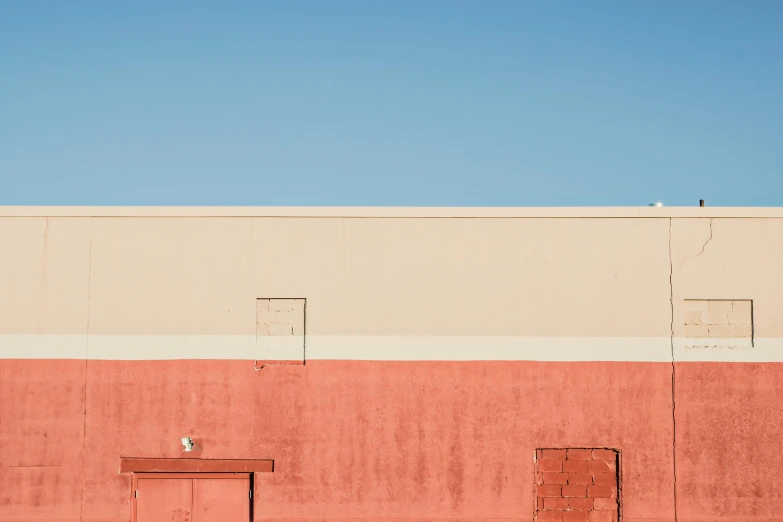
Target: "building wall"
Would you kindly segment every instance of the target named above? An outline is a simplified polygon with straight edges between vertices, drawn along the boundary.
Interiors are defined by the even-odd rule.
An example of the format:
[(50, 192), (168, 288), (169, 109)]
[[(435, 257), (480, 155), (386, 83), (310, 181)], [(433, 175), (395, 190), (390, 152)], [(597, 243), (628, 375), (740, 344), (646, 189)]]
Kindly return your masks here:
[[(192, 435), (204, 447), (198, 458), (273, 458), (275, 472), (256, 475), (254, 510), (256, 520), (323, 519), (487, 519), (532, 520), (536, 509), (536, 450), (542, 448), (612, 448), (620, 451), (622, 520), (718, 520), (783, 520), (783, 457), (776, 444), (783, 436), (783, 278), (783, 212), (757, 209), (549, 209), (545, 210), (361, 209), (28, 209), (0, 211), (0, 508), (0, 520), (130, 520), (131, 477), (118, 471), (121, 457), (183, 457), (178, 438)], [(753, 300), (752, 346), (730, 339), (691, 339), (686, 329), (687, 300)], [(282, 349), (257, 335), (257, 299), (306, 298), (306, 331), (301, 364), (291, 346)]]

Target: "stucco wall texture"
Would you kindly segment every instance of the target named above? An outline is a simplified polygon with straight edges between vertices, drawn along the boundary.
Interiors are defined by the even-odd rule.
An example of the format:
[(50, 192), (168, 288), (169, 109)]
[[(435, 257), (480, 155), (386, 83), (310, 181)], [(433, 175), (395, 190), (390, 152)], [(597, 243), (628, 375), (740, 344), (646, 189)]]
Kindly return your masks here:
[[(619, 452), (619, 515), (623, 521), (783, 521), (783, 276), (783, 210), (707, 208), (533, 209), (4, 208), (0, 214), (0, 521), (129, 521), (132, 474), (119, 472), (120, 458), (274, 459), (274, 472), (255, 474), (253, 512), (255, 520), (486, 520), (533, 521), (537, 510), (537, 449), (603, 448)], [(715, 328), (727, 336), (692, 338), (687, 327), (696, 323), (693, 301), (741, 303), (737, 311), (752, 307), (751, 329)], [(303, 333), (297, 316), (289, 320), (291, 336), (258, 335), (259, 300), (298, 299), (305, 319)], [(184, 454), (178, 440), (187, 435), (200, 441), (198, 455)], [(724, 321), (721, 314), (704, 316), (705, 321)]]

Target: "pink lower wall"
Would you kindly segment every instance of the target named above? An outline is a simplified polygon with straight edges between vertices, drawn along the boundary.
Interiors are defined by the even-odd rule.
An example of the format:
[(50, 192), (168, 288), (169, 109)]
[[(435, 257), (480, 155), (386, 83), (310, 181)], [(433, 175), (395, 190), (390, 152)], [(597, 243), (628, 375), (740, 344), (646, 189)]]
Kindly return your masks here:
[(726, 522), (783, 520), (783, 404), (783, 363), (676, 363), (677, 486), (678, 515), (680, 520), (718, 520)]
[[(202, 440), (204, 458), (274, 458), (275, 473), (256, 475), (255, 519), (533, 519), (533, 453), (536, 447), (613, 447), (621, 450), (623, 520), (674, 520), (672, 437), (671, 365), (662, 363), (422, 362), (310, 362), (305, 366), (268, 367), (256, 372), (251, 361), (206, 361), (124, 362), (43, 360), (1, 360), (0, 365), (0, 520), (129, 520), (131, 476), (118, 473), (120, 457), (183, 457), (177, 438), (188, 435)], [(783, 364), (678, 363), (676, 378), (677, 515), (679, 520), (783, 520), (783, 456), (779, 444), (783, 436)]]
[[(255, 519), (533, 519), (533, 452), (538, 447), (614, 447), (621, 450), (623, 520), (674, 520), (673, 490), (671, 364), (659, 363), (438, 362), (310, 362), (305, 366), (268, 367), (256, 372), (251, 361), (159, 361), (131, 362), (36, 360), (1, 360), (0, 365), (0, 448), (0, 520), (129, 520), (131, 476), (118, 473), (120, 457), (183, 457), (177, 440), (184, 435), (203, 440), (203, 458), (274, 458), (275, 472), (256, 476)], [(678, 363), (676, 405), (677, 437), (677, 507), (679, 520), (783, 520), (783, 455), (778, 446), (783, 437), (783, 366), (770, 364)]]

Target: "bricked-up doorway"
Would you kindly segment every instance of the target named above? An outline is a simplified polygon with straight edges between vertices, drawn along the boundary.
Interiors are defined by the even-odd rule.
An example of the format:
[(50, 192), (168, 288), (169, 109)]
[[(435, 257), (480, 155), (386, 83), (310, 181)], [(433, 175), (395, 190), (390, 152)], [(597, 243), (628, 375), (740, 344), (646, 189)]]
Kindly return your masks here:
[(618, 522), (620, 513), (619, 452), (615, 450), (602, 448), (554, 448), (552, 449), (537, 449), (536, 454), (536, 506), (535, 517), (538, 522)]
[(133, 477), (133, 490), (131, 514), (131, 522), (247, 522), (251, 520), (251, 505), (252, 487), (251, 474), (229, 473), (135, 473)]

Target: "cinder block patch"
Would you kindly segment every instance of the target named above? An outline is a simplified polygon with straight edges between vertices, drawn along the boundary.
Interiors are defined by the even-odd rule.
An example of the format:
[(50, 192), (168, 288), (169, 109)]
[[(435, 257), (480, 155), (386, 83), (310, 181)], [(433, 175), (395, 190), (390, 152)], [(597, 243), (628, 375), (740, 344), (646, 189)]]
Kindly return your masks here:
[(256, 302), (256, 360), (263, 364), (284, 363), (304, 363), (305, 355), (305, 310), (306, 300), (302, 298), (258, 298)]
[(720, 345), (738, 343), (742, 345), (752, 345), (753, 337), (753, 313), (752, 300), (734, 300), (724, 299), (702, 300), (690, 299), (684, 301), (684, 313), (683, 322), (685, 337), (695, 341), (687, 344)]
[(555, 521), (562, 522), (618, 522), (620, 513), (619, 452), (613, 449), (599, 448), (541, 448), (536, 451), (536, 503), (535, 520), (539, 522)]

